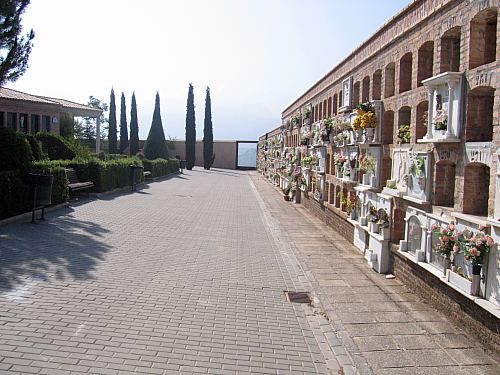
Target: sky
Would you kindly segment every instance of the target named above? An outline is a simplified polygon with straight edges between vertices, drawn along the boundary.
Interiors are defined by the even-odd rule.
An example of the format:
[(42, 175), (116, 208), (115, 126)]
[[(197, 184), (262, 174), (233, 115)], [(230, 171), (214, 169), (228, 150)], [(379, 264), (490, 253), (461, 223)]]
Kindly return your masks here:
[(162, 120), (166, 137), (185, 139), (185, 116), (188, 85), (193, 84), (195, 97), (197, 138), (202, 140), (206, 86), (210, 86), (214, 140), (257, 140), (259, 136), (280, 125), (282, 111), (358, 46), (411, 1), (404, 0), (220, 0), (32, 0), (23, 18), (24, 33), (33, 28), (36, 34), (27, 72), (17, 81), (6, 86), (32, 94), (62, 98), (85, 104), (91, 95), (108, 103), (111, 87), (115, 89), (118, 120), (121, 92), (125, 92), (129, 122), (131, 94), (135, 91), (138, 109), (140, 139), (145, 139), (150, 129), (156, 91), (160, 92)]

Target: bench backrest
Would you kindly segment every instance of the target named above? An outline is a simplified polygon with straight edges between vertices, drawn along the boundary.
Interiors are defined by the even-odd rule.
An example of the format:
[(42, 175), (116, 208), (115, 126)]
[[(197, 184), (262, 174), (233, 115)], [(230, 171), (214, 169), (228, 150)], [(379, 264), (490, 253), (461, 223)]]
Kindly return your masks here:
[(68, 179), (69, 184), (78, 183), (79, 183), (79, 181), (76, 172), (73, 168), (69, 168), (65, 169), (67, 179)]

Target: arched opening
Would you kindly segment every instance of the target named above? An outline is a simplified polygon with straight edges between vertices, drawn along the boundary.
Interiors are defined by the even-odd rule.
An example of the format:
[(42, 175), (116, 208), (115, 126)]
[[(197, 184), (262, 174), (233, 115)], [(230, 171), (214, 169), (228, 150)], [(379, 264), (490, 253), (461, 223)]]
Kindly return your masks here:
[(394, 143), (394, 112), (392, 111), (385, 111), (383, 117), (383, 125), (381, 130), (382, 132), (382, 143), (385, 144), (390, 144)]
[(332, 99), (330, 96), (327, 100), (327, 117), (331, 116), (332, 114)]
[(338, 185), (336, 186), (335, 187), (335, 207), (340, 208), (340, 195), (341, 189), (339, 185)]
[[(344, 188), (342, 191), (342, 195), (344, 199), (347, 199), (348, 197), (348, 192), (347, 188)], [(341, 204), (341, 209), (342, 211), (346, 211), (346, 209), (347, 209), (345, 204)]]
[(323, 104), (321, 101), (319, 104), (319, 115), (318, 120), (322, 120), (323, 118)]
[(401, 240), (403, 240), (405, 236), (405, 212), (403, 209), (399, 208), (395, 208), (393, 211), (393, 221), (392, 219), (393, 227), (393, 231), (391, 235), (392, 242), (397, 243)]
[(323, 110), (322, 119), (325, 119), (327, 116), (327, 101), (326, 98), (323, 102)]
[(448, 160), (442, 160), (437, 162), (435, 166), (434, 200), (434, 205), (450, 207), (454, 207), (455, 179), (455, 173), (456, 167), (454, 163)]
[(331, 154), (329, 153), (328, 152), (326, 156), (325, 167), (325, 172), (326, 174), (330, 174), (330, 164)]
[[(401, 107), (398, 113), (398, 130), (404, 126), (406, 125), (411, 127), (411, 108), (407, 106)], [(400, 143), (408, 143), (412, 140), (410, 139), (405, 139), (399, 138)]]
[(334, 204), (335, 202), (335, 188), (334, 184), (330, 183), (329, 186), (329, 193), (328, 198), (329, 196), (328, 203), (330, 204)]
[(492, 140), (493, 132), (494, 99), (495, 90), (492, 87), (480, 86), (470, 91), (467, 100), (467, 117), (465, 132), (465, 142), (487, 142)]
[(341, 89), (338, 95), (338, 106), (339, 108), (343, 106), (343, 92)]
[(337, 113), (337, 109), (338, 97), (336, 93), (333, 97), (332, 102), (332, 115), (336, 115)]
[(381, 98), (381, 94), (382, 76), (382, 72), (381, 70), (377, 70), (373, 75), (372, 84), (372, 99), (375, 100), (380, 100)]
[(469, 68), (473, 69), (479, 66), (493, 62), (496, 60), (496, 46), (497, 28), (497, 14), (498, 12), (496, 8), (488, 8), (476, 14), (470, 23), (469, 62)]
[(319, 118), (318, 105), (315, 105), (314, 110), (314, 121), (312, 122), (315, 122), (319, 120)]
[(433, 64), (434, 46), (434, 42), (428, 41), (421, 46), (418, 51), (418, 56), (417, 79), (417, 87), (423, 86), (422, 85), (421, 81), (433, 76)]
[(362, 91), (361, 100), (364, 104), (365, 103), (369, 101), (370, 81), (370, 78), (371, 77), (367, 76), (363, 78), (362, 85)]
[(427, 132), (428, 118), (428, 101), (422, 101), (424, 102), (420, 102), (417, 106), (416, 121), (416, 126), (415, 133), (416, 139), (423, 139)]
[(391, 175), (392, 159), (388, 156), (383, 156), (381, 166), (381, 184), (380, 184), (382, 187), (387, 185), (387, 180), (391, 179)]
[(359, 81), (353, 84), (353, 106), (354, 108), (358, 106), (360, 101), (360, 83)]
[(483, 163), (473, 162), (465, 166), (464, 172), (463, 203), (463, 213), (468, 214), (484, 216), (488, 215), (489, 186), (490, 176), (490, 168)]
[(415, 254), (421, 248), (422, 240), (422, 226), (417, 216), (411, 216), (408, 220), (407, 245), (407, 249), (409, 253)]
[(445, 32), (441, 38), (440, 65), (440, 73), (447, 72), (458, 72), (460, 69), (460, 55), (461, 27), (457, 26)]
[(389, 63), (385, 68), (385, 73), (384, 98), (388, 98), (394, 96), (395, 92), (395, 63)]
[(402, 93), (411, 90), (412, 72), (412, 55), (410, 51), (404, 55), (400, 60), (400, 66), (399, 64), (400, 69), (399, 74), (399, 93)]

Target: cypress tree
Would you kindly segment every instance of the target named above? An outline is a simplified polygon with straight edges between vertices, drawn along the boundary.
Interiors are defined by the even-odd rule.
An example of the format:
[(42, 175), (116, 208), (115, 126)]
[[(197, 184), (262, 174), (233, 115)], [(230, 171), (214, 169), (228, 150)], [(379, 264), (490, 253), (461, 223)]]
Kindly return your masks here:
[(108, 146), (109, 150), (108, 150), (110, 154), (117, 154), (117, 132), (116, 111), (114, 88), (113, 90), (112, 88), (110, 98), (110, 113), (109, 118), (108, 141)]
[(194, 97), (193, 88), (192, 84), (189, 84), (189, 88), (187, 102), (186, 122), (185, 147), (186, 168), (191, 171), (195, 163), (195, 155), (196, 135), (195, 116)]
[(120, 141), (119, 154), (123, 154), (127, 148), (129, 144), (128, 135), (127, 121), (126, 114), (126, 110), (125, 97), (123, 92), (122, 91), (121, 100), (121, 105), (120, 126)]
[(131, 111), (130, 134), (130, 154), (135, 155), (139, 150), (138, 124), (137, 113), (137, 106), (136, 104), (135, 91), (132, 96), (131, 105)]
[(210, 90), (207, 86), (206, 95), (205, 107), (204, 130), (203, 146), (204, 160), (204, 169), (209, 170), (213, 163), (216, 156), (213, 153), (213, 129), (211, 115), (211, 107)]
[(158, 91), (156, 95), (155, 106), (153, 116), (152, 123), (146, 142), (144, 149), (144, 154), (147, 159), (152, 160), (158, 158), (168, 159), (168, 150), (166, 144), (165, 136), (162, 124), (161, 116), (160, 111), (160, 99)]

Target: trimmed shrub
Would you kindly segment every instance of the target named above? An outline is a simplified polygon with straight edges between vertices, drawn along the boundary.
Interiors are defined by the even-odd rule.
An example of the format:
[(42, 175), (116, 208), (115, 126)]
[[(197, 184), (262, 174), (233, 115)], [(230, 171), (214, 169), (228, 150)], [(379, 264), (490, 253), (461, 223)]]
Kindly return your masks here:
[(23, 183), (22, 176), (23, 172), (19, 170), (11, 170), (9, 171), (0, 171), (0, 219), (3, 219), (20, 214), (24, 212), (28, 212), (31, 208), (32, 198), (31, 192), (29, 186)]
[(31, 149), (32, 155), (34, 161), (38, 161), (46, 158), (47, 157), (43, 152), (40, 143), (33, 134), (25, 134), (26, 138), (29, 144)]
[(170, 159), (168, 160), (159, 158), (152, 160), (143, 160), (144, 169), (151, 172), (151, 177), (158, 177), (167, 175), (171, 173), (178, 172), (180, 164), (179, 160), (175, 159)]
[(0, 128), (0, 171), (11, 170), (27, 170), (30, 166), (33, 157), (30, 146), (24, 134), (8, 128)]
[(69, 192), (67, 186), (67, 181), (65, 171), (66, 163), (62, 161), (49, 161), (45, 160), (43, 161), (33, 162), (32, 169), (42, 170), (42, 171), (51, 173), (54, 175), (54, 179), (52, 189), (52, 193), (51, 197), (53, 205), (62, 203), (67, 201), (69, 197)]
[(42, 143), (43, 152), (45, 152), (50, 160), (70, 160), (75, 158), (76, 154), (70, 146), (68, 141), (61, 137), (50, 133), (42, 132), (36, 134), (36, 138)]

